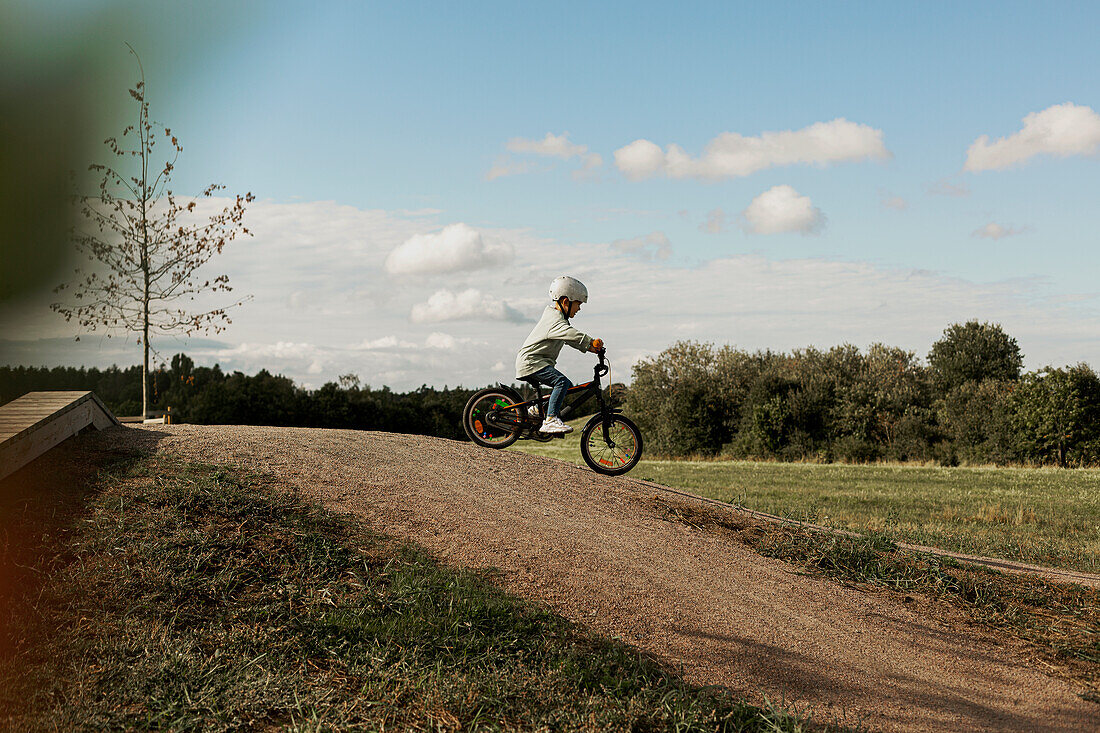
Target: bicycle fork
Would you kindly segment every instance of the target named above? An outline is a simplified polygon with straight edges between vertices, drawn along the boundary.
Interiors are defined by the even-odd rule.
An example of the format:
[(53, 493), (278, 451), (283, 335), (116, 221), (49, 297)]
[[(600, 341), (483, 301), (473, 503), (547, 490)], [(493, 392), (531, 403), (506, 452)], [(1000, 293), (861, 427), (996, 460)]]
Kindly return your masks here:
[(601, 393), (597, 392), (602, 419), (602, 431), (605, 442), (609, 448), (614, 448), (615, 444), (610, 434), (610, 424), (613, 414), (620, 411), (613, 408), (608, 408)]

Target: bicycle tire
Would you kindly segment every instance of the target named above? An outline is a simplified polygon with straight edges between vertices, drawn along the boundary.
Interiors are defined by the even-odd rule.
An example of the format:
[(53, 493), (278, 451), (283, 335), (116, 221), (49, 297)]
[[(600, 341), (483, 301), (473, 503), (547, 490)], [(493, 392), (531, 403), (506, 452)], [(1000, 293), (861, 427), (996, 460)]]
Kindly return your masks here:
[[(600, 431), (595, 435), (597, 444), (603, 443), (603, 417), (598, 415), (587, 423), (582, 430), (580, 437), (582, 457), (591, 469), (599, 473), (611, 476), (623, 475), (636, 466), (642, 455), (643, 442), (641, 432), (633, 421), (619, 414), (613, 414), (611, 418), (610, 432), (631, 441), (625, 452), (616, 453), (615, 449), (607, 448), (609, 452), (594, 456), (592, 452), (591, 438), (595, 432)], [(616, 449), (622, 444), (621, 440), (616, 442)], [(614, 465), (617, 460), (620, 465)]]
[(475, 393), (468, 401), (463, 411), (463, 429), (472, 442), (483, 447), (498, 449), (506, 448), (517, 441), (522, 430), (522, 419), (512, 431), (489, 425), (483, 420), (487, 405), (499, 404), (502, 399), (510, 405), (516, 403), (513, 396), (498, 388), (486, 388)]

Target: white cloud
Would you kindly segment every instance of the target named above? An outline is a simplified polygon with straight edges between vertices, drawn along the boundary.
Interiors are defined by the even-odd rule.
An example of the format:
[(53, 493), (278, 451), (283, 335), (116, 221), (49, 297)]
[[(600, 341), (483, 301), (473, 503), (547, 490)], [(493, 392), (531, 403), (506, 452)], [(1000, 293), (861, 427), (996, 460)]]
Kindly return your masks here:
[(242, 343), (234, 347), (219, 350), (219, 355), (226, 357), (241, 356), (245, 355), (255, 358), (294, 359), (311, 359), (316, 353), (316, 348), (313, 344), (281, 341), (274, 343)]
[(470, 338), (458, 337), (447, 333), (437, 332), (433, 332), (425, 338), (425, 348), (452, 351), (459, 347), (474, 344), (475, 340)]
[(906, 210), (908, 206), (908, 202), (902, 196), (888, 196), (883, 198), (881, 203), (884, 208), (900, 211)]
[[(213, 354), (216, 359), (236, 367), (252, 368), (256, 370), (264, 368), (273, 373), (278, 374), (288, 370), (313, 376), (322, 373), (327, 363), (322, 348), (310, 343), (280, 341), (273, 343), (263, 343), (247, 342), (231, 348), (216, 349)], [(192, 349), (191, 354), (196, 354)]]
[(981, 135), (968, 149), (964, 171), (998, 170), (1023, 162), (1037, 155), (1044, 154), (1060, 157), (1096, 154), (1100, 147), (1100, 116), (1090, 107), (1067, 102), (1028, 114), (1023, 120), (1023, 126), (1020, 131), (991, 143), (988, 135)]
[(420, 274), (433, 274), (485, 268), (508, 263), (514, 256), (512, 247), (505, 242), (487, 243), (478, 231), (462, 222), (445, 226), (441, 232), (414, 235), (392, 251), (385, 261), (386, 272), (399, 275)]
[(583, 164), (581, 168), (573, 171), (571, 175), (576, 180), (594, 180), (598, 178), (598, 170), (603, 166), (603, 158), (598, 154), (592, 153), (585, 156), (583, 160)]
[(699, 225), (699, 230), (706, 233), (717, 234), (724, 232), (726, 228), (726, 215), (723, 209), (719, 207), (708, 212), (706, 221)]
[(527, 319), (504, 301), (472, 288), (456, 293), (445, 289), (435, 292), (426, 302), (417, 304), (412, 307), (410, 318), (413, 323), (431, 323), (461, 320), (489, 320), (521, 322)]
[[(583, 166), (572, 174), (576, 180), (595, 177), (595, 171), (603, 165), (603, 159), (599, 154), (590, 152), (587, 146), (570, 141), (568, 131), (558, 135), (547, 132), (544, 138), (536, 140), (518, 137), (508, 140), (505, 146), (507, 150), (515, 154), (554, 158), (564, 160), (579, 159)], [(528, 161), (515, 161), (508, 159), (499, 159), (485, 176), (487, 180), (528, 172), (534, 167)]]
[(418, 348), (416, 343), (403, 340), (399, 340), (396, 336), (390, 335), (371, 340), (366, 339), (356, 346), (352, 347), (353, 350), (376, 350), (405, 349)]
[(699, 158), (693, 158), (678, 145), (670, 144), (665, 151), (649, 140), (639, 139), (614, 152), (616, 166), (630, 179), (639, 180), (660, 174), (676, 179), (691, 178), (709, 180), (742, 177), (767, 168), (797, 164), (826, 165), (837, 162), (887, 158), (891, 155), (883, 143), (883, 131), (839, 118), (828, 122), (819, 122), (799, 130), (767, 131), (756, 137), (748, 137), (732, 132), (722, 133), (708, 143)]
[(665, 164), (665, 154), (659, 146), (652, 142), (644, 139), (639, 139), (617, 150), (613, 154), (616, 166), (629, 178), (633, 180), (641, 180), (652, 176), (661, 171)]
[(770, 234), (789, 232), (798, 232), (804, 235), (820, 233), (825, 224), (825, 217), (821, 210), (813, 206), (809, 197), (801, 195), (790, 185), (778, 185), (757, 196), (742, 213), (747, 233)]
[(433, 332), (425, 339), (425, 345), (430, 348), (449, 350), (454, 349), (457, 342), (454, 336), (439, 332)]
[(508, 150), (515, 153), (523, 153), (563, 159), (584, 156), (588, 150), (587, 146), (573, 143), (568, 140), (568, 131), (559, 136), (548, 132), (542, 140), (532, 140), (518, 137), (510, 139), (505, 145)]
[(635, 256), (643, 261), (660, 260), (667, 260), (671, 253), (671, 243), (665, 232), (656, 231), (643, 236), (627, 239), (614, 240), (611, 244), (612, 249)]
[(415, 350), (425, 348), (431, 349), (454, 350), (458, 345), (472, 343), (472, 339), (466, 338), (458, 338), (450, 334), (439, 332), (432, 332), (426, 336), (422, 345), (417, 343), (399, 338), (393, 335), (386, 336), (371, 340), (367, 339), (357, 345), (349, 348), (354, 351), (407, 350)]
[(971, 235), (978, 238), (985, 238), (997, 240), (1002, 238), (1019, 234), (1027, 231), (1027, 228), (1021, 228), (1005, 227), (995, 222), (991, 222), (973, 231)]

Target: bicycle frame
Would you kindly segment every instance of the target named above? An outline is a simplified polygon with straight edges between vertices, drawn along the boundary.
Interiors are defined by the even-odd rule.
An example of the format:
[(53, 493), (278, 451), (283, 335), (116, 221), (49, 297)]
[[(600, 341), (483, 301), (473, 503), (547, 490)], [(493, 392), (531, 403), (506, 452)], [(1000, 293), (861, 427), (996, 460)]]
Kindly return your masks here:
[[(610, 415), (622, 411), (609, 406), (602, 393), (601, 377), (607, 373), (609, 368), (605, 359), (605, 353), (602, 348), (598, 353), (599, 360), (594, 368), (592, 381), (570, 387), (566, 392), (560, 416), (564, 421), (594, 396), (597, 400), (599, 407), (599, 414), (605, 418), (602, 425), (605, 440), (610, 446), (614, 446), (609, 431)], [(539, 421), (545, 418), (546, 403), (549, 399), (549, 394), (542, 396), (542, 385), (534, 381), (528, 381), (536, 390), (537, 398), (508, 406), (509, 413), (516, 409), (525, 426), (530, 424), (527, 418), (527, 407), (537, 405), (539, 412)], [(565, 437), (562, 433), (556, 437)], [(493, 420), (489, 418), (490, 425)]]

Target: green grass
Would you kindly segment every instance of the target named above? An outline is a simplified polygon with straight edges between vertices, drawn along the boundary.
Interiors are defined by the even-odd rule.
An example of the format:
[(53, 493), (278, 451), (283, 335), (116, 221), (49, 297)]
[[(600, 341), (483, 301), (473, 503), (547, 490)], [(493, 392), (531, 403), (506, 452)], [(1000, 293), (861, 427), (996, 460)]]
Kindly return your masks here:
[(580, 430), (587, 423), (591, 416), (567, 421), (565, 422), (575, 428), (574, 432), (567, 434), (561, 438), (555, 438), (547, 442), (542, 442), (531, 440), (520, 440), (508, 449), (525, 453), (549, 457), (581, 465), (585, 465), (580, 453)]
[[(1079, 470), (1004, 468), (950, 468), (884, 465), (807, 464), (734, 461), (656, 461), (643, 459), (628, 476), (646, 479), (703, 496), (786, 517), (803, 519), (832, 527), (865, 532), (886, 532), (896, 540), (978, 555), (991, 556), (1100, 573), (1100, 469)], [(521, 440), (512, 449), (581, 464), (577, 432), (547, 444)]]
[(1048, 581), (1033, 576), (1010, 575), (944, 558), (900, 550), (890, 538), (880, 533), (859, 536), (827, 535), (799, 526), (762, 521), (742, 515), (733, 515), (711, 505), (664, 502), (655, 496), (650, 504), (663, 519), (685, 523), (702, 530), (718, 532), (761, 553), (797, 565), (809, 573), (865, 588), (869, 586), (905, 593), (918, 593), (955, 605), (971, 622), (1031, 643), (1052, 668), (1089, 686), (1088, 698), (1100, 702), (1097, 684), (1100, 679), (1100, 590)]
[(490, 575), (445, 569), (415, 547), (400, 544), (266, 485), (261, 477), (235, 474), (220, 468), (123, 456), (81, 496), (68, 495), (69, 512), (53, 513), (59, 497), (34, 491), (0, 503), (21, 534), (0, 533), (0, 573), (20, 569), (22, 580), (0, 604), (0, 727), (19, 729), (321, 729), (797, 731), (808, 723), (778, 708), (750, 706), (718, 690), (693, 688), (657, 661), (617, 641), (597, 638), (544, 608), (502, 593)]

